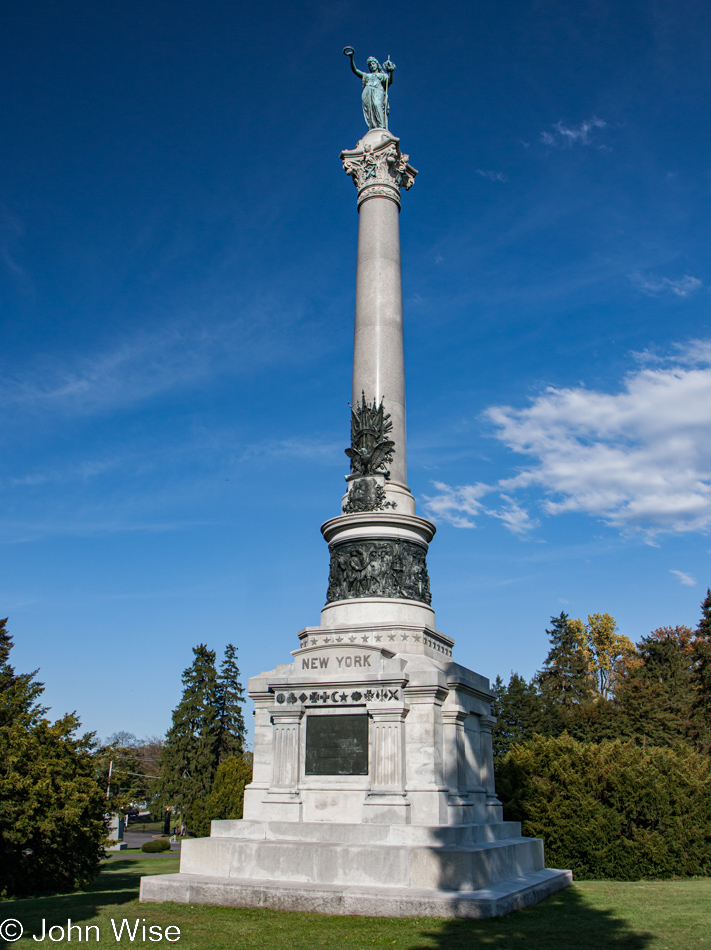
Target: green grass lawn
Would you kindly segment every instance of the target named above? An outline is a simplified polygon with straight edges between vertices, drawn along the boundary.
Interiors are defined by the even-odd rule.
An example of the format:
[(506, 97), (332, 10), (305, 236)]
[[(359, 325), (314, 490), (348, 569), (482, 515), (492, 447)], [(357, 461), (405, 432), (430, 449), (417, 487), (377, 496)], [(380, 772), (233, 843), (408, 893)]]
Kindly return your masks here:
[[(151, 821), (144, 818), (138, 819), (129, 819), (129, 823), (128, 830), (132, 833), (142, 833), (148, 835), (158, 835), (163, 833), (165, 823), (161, 820), (157, 821)], [(172, 825), (171, 832), (172, 834)]]
[[(117, 942), (111, 924), (112, 917), (118, 928), (123, 918), (140, 924), (133, 945), (144, 945), (140, 926), (180, 927), (181, 937), (173, 946), (194, 950), (366, 950), (473, 950), (480, 947), (496, 950), (603, 950), (609, 946), (623, 950), (685, 950), (711, 947), (711, 879), (640, 883), (582, 882), (536, 906), (505, 917), (486, 921), (445, 920), (430, 918), (402, 919), (348, 918), (260, 910), (164, 904), (140, 904), (137, 899), (139, 876), (177, 871), (178, 855), (144, 856), (118, 854), (110, 858), (94, 886), (84, 892), (4, 902), (0, 919), (17, 918), (25, 926), (25, 936), (13, 946), (23, 950), (38, 946), (31, 934), (41, 935), (43, 917), (48, 930), (52, 925), (81, 924), (83, 938), (85, 925), (98, 925), (101, 937), (99, 946), (131, 945), (127, 935)], [(43, 942), (45, 946), (66, 945), (63, 939)], [(97, 945), (92, 931), (90, 944)], [(78, 943), (75, 930), (71, 943)]]

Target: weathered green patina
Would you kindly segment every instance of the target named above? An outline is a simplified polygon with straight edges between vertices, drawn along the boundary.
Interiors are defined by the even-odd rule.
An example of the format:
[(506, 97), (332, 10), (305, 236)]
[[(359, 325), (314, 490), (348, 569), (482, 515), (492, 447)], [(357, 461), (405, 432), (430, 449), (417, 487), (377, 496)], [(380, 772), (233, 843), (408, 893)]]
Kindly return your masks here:
[(355, 66), (354, 59), (355, 51), (352, 47), (348, 46), (343, 49), (344, 55), (349, 56), (352, 72), (361, 79), (363, 87), (362, 98), (363, 114), (369, 129), (383, 129), (387, 130), (389, 109), (388, 91), (393, 82), (396, 65), (388, 59), (381, 65), (375, 57), (369, 57), (367, 61), (368, 71), (361, 71)]

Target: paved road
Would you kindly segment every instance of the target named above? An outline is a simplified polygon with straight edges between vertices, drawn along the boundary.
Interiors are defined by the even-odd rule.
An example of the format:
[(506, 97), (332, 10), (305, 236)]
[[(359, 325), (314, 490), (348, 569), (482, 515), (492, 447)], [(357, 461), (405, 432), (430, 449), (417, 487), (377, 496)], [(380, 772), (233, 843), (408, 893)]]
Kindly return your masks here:
[[(132, 831), (130, 824), (128, 830), (124, 832), (123, 839), (130, 848), (139, 848), (146, 842), (153, 839), (153, 834), (140, 831)], [(180, 851), (180, 842), (171, 843), (171, 851)]]

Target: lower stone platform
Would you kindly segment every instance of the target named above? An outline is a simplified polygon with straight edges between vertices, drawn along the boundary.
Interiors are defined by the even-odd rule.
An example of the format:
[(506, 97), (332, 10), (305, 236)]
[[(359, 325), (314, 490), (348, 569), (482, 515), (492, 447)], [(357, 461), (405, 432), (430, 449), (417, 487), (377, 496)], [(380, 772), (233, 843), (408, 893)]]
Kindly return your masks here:
[(572, 883), (571, 872), (544, 868), (542, 840), (521, 837), (520, 825), (511, 821), (453, 826), (372, 826), (357, 824), (242, 821), (214, 822), (210, 838), (183, 841), (180, 873), (141, 879), (141, 901), (250, 906), (345, 915), (393, 916), (492, 917), (533, 904)]
[(189, 874), (173, 874), (142, 878), (140, 900), (144, 902), (162, 902), (171, 901), (189, 904), (210, 904), (222, 906), (259, 907), (285, 911), (311, 912), (338, 915), (384, 917), (428, 917), (488, 918), (503, 915), (539, 902), (554, 893), (571, 885), (573, 874), (569, 871), (544, 869), (473, 891), (451, 891), (419, 888), (354, 886), (280, 882)]

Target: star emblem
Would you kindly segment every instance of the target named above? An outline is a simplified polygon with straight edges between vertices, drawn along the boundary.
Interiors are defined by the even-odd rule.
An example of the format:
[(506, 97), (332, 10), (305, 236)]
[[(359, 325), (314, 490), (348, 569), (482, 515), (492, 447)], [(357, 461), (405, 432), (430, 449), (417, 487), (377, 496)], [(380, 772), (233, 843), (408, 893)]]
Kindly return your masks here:
[(356, 641), (356, 637), (352, 635), (348, 638), (351, 643)]
[(325, 637), (323, 641), (326, 644), (331, 642), (331, 638)]
[(340, 700), (342, 703), (347, 701), (348, 697), (348, 695), (344, 693), (341, 693), (340, 698)]
[(414, 641), (419, 642), (421, 639), (420, 635), (418, 634), (417, 634), (413, 636)]
[(382, 640), (382, 636), (380, 635), (375, 635), (375, 640), (376, 642), (380, 642)]
[(368, 641), (368, 635), (365, 635), (361, 638), (362, 642), (367, 643)]
[(400, 638), (404, 641), (408, 640), (408, 635), (403, 633)]
[(311, 641), (311, 645), (317, 645), (318, 642), (316, 638), (312, 638)]
[(394, 641), (395, 640), (395, 636), (394, 634), (390, 634), (389, 633), (388, 638), (390, 641)]
[(343, 638), (339, 636), (340, 637), (335, 638), (336, 642), (340, 643), (341, 641), (342, 643)]

